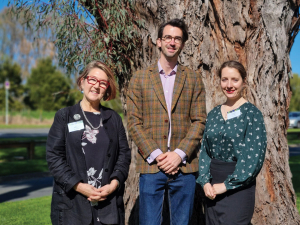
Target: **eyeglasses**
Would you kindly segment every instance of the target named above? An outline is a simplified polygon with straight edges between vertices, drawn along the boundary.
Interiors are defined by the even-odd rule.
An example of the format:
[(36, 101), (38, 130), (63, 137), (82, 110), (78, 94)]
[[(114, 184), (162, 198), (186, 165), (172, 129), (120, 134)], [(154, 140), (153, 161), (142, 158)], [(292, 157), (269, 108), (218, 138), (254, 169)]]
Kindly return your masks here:
[(178, 36), (174, 37), (171, 36), (171, 35), (167, 35), (163, 37), (162, 40), (163, 40), (167, 43), (171, 42), (172, 40), (173, 39), (175, 40), (173, 41), (177, 44), (183, 43), (182, 42), (182, 38)]
[(99, 80), (95, 77), (90, 76), (86, 76), (87, 82), (90, 84), (95, 85), (98, 81), (99, 83), (99, 85), (100, 87), (105, 89), (109, 87), (110, 83), (107, 81), (103, 80)]

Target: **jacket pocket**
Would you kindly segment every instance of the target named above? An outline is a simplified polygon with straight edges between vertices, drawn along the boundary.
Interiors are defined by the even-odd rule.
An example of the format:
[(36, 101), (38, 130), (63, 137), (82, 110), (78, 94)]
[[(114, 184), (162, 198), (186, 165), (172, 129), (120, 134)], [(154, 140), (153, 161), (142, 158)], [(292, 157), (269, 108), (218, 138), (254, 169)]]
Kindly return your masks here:
[(81, 221), (77, 220), (73, 217), (72, 216), (71, 210), (68, 210), (56, 209), (51, 212), (51, 219), (52, 225), (80, 225), (82, 224)]
[(52, 200), (52, 208), (57, 209), (69, 209), (73, 207), (73, 203), (71, 199), (66, 194), (64, 191), (53, 191)]

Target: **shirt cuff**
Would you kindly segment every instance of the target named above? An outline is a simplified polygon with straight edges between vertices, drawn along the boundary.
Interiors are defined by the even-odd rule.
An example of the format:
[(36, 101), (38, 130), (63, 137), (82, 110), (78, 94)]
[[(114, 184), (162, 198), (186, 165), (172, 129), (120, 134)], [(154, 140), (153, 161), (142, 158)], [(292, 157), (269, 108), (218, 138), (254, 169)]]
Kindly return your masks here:
[(163, 153), (160, 149), (158, 149), (154, 150), (148, 157), (147, 160), (148, 164), (151, 164), (156, 158), (158, 156)]
[(184, 164), (186, 164), (186, 160), (187, 156), (186, 155), (184, 151), (183, 153), (183, 151), (179, 149), (175, 149), (174, 152), (175, 152), (181, 157), (183, 165)]

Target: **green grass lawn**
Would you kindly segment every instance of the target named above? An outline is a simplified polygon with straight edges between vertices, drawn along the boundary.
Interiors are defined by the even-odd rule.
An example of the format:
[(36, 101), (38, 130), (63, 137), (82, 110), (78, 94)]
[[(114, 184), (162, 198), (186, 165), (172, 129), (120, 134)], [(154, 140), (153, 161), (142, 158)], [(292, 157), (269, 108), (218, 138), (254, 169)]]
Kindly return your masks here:
[[(27, 160), (27, 148), (16, 148), (0, 149), (0, 176), (19, 174), (25, 173), (38, 172), (47, 172), (48, 168), (46, 160), (46, 149), (44, 144), (40, 146), (36, 146), (35, 149), (34, 160)], [(12, 141), (17, 141), (32, 140), (29, 138), (19, 138), (17, 139), (1, 139), (1, 142)], [(38, 137), (40, 138), (35, 138), (35, 140), (46, 140), (46, 137)], [(17, 160), (16, 157), (24, 157), (25, 160)]]
[(50, 212), (51, 196), (44, 197), (37, 198), (21, 201), (0, 203), (0, 224), (3, 225), (47, 225), (51, 225)]
[(28, 160), (20, 161), (8, 162), (4, 162), (0, 163), (0, 176), (12, 175), (19, 174), (23, 174), (35, 172), (47, 172), (48, 170), (48, 168), (47, 163), (45, 159), (41, 160), (42, 159), (38, 160)]
[[(13, 202), (0, 203), (0, 224), (15, 225), (30, 225), (32, 224), (51, 225), (50, 212), (51, 196), (42, 197), (28, 200)], [(297, 195), (297, 208), (300, 213), (300, 156), (295, 156), (291, 157), (289, 162), (293, 177), (292, 179), (295, 191)]]
[(289, 163), (292, 174), (292, 180), (294, 189), (297, 196), (297, 206), (299, 214), (300, 212), (300, 155), (298, 156), (294, 156), (290, 158)]
[(36, 128), (49, 128), (52, 126), (50, 125), (42, 125), (26, 124), (21, 125), (13, 124), (7, 124), (9, 125), (4, 124), (0, 124), (0, 129), (17, 129), (22, 128), (20, 129), (24, 128), (22, 129), (30, 128), (28, 129), (33, 128), (31, 129)]
[[(51, 225), (50, 216), (51, 195), (46, 197), (44, 197), (14, 202), (0, 203), (0, 224), (16, 225), (47, 224)], [(33, 172), (44, 172), (48, 171), (47, 164), (45, 158), (46, 153), (45, 150), (45, 146), (37, 146), (35, 152), (35, 160), (26, 160), (18, 161), (13, 158), (16, 156), (22, 156), (27, 157), (27, 152), (26, 148), (6, 149), (0, 149), (0, 176)], [(291, 171), (293, 175), (292, 180), (295, 192), (297, 196), (297, 208), (300, 213), (300, 156), (292, 156), (289, 161)], [(289, 145), (293, 140), (297, 140), (297, 137), (292, 136), (288, 135)], [(20, 138), (16, 140), (30, 140), (27, 138)], [(1, 141), (7, 141), (13, 139), (1, 139)], [(287, 132), (293, 132), (292, 130)], [(43, 139), (42, 137), (37, 139)]]
[(287, 133), (300, 132), (300, 129), (298, 128), (291, 128), (287, 130)]
[[(14, 116), (19, 115), (23, 117), (30, 118), (40, 119), (42, 117), (44, 119), (50, 119), (54, 118), (56, 111), (49, 111), (31, 110), (25, 110), (21, 111), (10, 111), (9, 114), (10, 116)], [(5, 111), (1, 110), (3, 111), (0, 111), (0, 116), (5, 116)]]
[(293, 144), (300, 145), (300, 129), (288, 129), (287, 131), (287, 135), (288, 143), (289, 145)]
[[(23, 147), (19, 148), (13, 148), (1, 149), (0, 152), (0, 162), (10, 162), (15, 161), (15, 158), (13, 157), (21, 156), (25, 158), (23, 159), (27, 159), (27, 148)], [(43, 146), (37, 146), (39, 145), (35, 146), (35, 150), (34, 159), (41, 159), (45, 160), (46, 154), (46, 150), (45, 145)], [(20, 140), (22, 139), (17, 139)], [(1, 145), (1, 141), (0, 143)]]

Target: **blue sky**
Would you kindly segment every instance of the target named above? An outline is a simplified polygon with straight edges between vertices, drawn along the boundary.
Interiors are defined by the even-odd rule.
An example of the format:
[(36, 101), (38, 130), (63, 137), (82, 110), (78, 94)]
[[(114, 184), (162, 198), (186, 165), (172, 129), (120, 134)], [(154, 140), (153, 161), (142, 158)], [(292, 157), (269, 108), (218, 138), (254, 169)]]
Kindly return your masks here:
[(292, 65), (292, 69), (293, 73), (298, 73), (296, 74), (300, 75), (300, 44), (300, 33), (299, 31), (297, 35), (291, 51), (290, 54), (290, 58)]
[[(292, 69), (293, 73), (296, 73), (300, 75), (300, 41), (300, 31), (296, 37), (294, 44), (290, 53), (290, 57), (292, 65)], [(0, 0), (0, 10), (1, 12), (2, 8), (6, 6), (8, 2), (8, 0)]]

